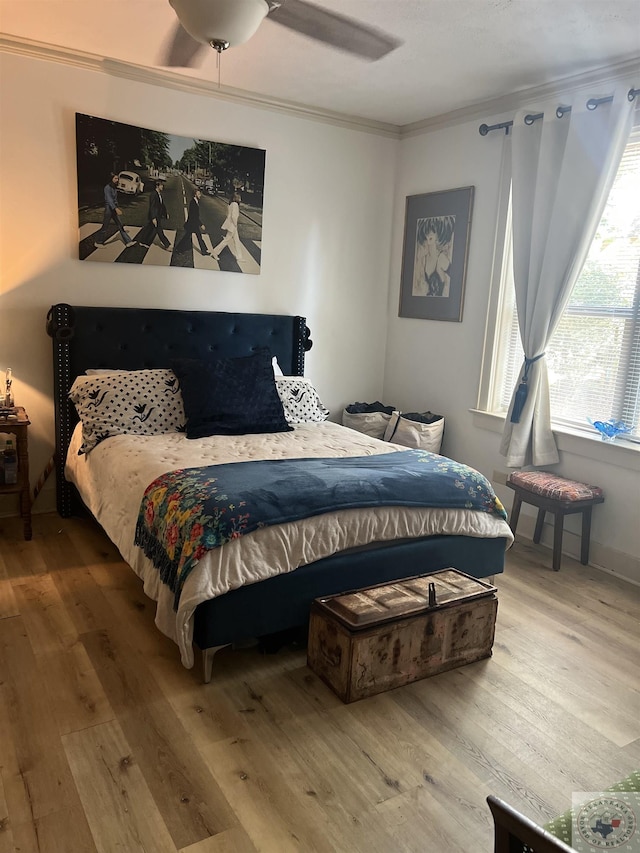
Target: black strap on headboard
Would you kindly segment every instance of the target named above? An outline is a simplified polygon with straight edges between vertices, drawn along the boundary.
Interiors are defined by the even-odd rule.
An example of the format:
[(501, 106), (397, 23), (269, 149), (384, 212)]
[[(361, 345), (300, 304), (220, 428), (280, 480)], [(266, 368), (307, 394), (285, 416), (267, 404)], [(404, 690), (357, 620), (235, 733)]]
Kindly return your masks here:
[(89, 368), (135, 369), (169, 367), (172, 359), (178, 357), (205, 358), (223, 358), (249, 355), (259, 347), (268, 347), (277, 358), (284, 373), (290, 375), (304, 375), (304, 354), (313, 346), (304, 317), (297, 316), (130, 308), (107, 308), (58, 304), (52, 306), (47, 315), (46, 329), (53, 341), (56, 450), (57, 508), (62, 517), (71, 516), (75, 492), (64, 477), (65, 460), (77, 416), (68, 396), (73, 380)]

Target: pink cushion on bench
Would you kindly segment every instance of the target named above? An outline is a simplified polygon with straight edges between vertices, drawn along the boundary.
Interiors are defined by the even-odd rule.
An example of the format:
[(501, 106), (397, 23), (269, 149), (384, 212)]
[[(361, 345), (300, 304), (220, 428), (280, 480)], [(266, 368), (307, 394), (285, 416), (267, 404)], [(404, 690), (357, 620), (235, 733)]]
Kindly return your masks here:
[(540, 471), (531, 471), (529, 472), (512, 472), (507, 479), (507, 484), (512, 485), (553, 500), (568, 501), (582, 501), (595, 499), (601, 497), (603, 493), (601, 488), (563, 478), (550, 472)]

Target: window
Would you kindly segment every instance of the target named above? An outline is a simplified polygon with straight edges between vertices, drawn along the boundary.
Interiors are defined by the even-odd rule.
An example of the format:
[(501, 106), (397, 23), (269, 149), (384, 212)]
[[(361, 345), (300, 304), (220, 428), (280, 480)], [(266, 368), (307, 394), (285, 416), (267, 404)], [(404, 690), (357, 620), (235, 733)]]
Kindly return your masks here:
[[(549, 380), (551, 413), (554, 424), (591, 430), (588, 419), (620, 420), (631, 429), (630, 438), (640, 442), (640, 127), (636, 127), (628, 142), (612, 189), (588, 256), (561, 320), (546, 351)], [(489, 410), (506, 414), (523, 359), (517, 321), (511, 269), (510, 221), (507, 217), (501, 302), (497, 319)]]

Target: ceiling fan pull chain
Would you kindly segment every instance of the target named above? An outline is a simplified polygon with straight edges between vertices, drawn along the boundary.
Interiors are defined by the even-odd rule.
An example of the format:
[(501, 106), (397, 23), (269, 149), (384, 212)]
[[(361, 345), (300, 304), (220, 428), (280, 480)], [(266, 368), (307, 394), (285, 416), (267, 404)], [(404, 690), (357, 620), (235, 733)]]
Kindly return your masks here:
[(229, 48), (229, 42), (221, 39), (214, 39), (209, 42), (210, 47), (214, 49), (216, 53), (216, 65), (218, 72), (218, 87), (220, 90), (221, 84), (220, 78), (221, 68), (221, 55), (223, 51)]

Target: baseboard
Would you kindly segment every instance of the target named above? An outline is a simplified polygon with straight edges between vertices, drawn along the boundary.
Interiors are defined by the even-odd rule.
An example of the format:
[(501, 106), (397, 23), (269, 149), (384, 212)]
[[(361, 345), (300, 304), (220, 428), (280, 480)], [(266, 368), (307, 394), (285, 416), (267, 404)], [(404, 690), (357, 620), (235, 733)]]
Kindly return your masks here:
[[(589, 563), (592, 567), (634, 584), (640, 586), (640, 559), (597, 542), (592, 539), (590, 544)], [(573, 532), (565, 528), (563, 535), (563, 554), (580, 561), (581, 534)], [(527, 514), (523, 509), (520, 514), (518, 525), (518, 536), (532, 541), (535, 527), (536, 515)], [(540, 545), (548, 549), (550, 553), (550, 561), (553, 544), (553, 522), (544, 523)]]
[[(52, 477), (49, 482), (45, 485), (38, 495), (36, 499), (32, 504), (31, 511), (33, 515), (56, 512), (56, 498), (55, 483)], [(19, 517), (19, 509), (18, 494), (4, 496), (8, 498), (14, 497), (14, 501), (5, 501), (0, 508), (0, 518), (4, 518)]]

